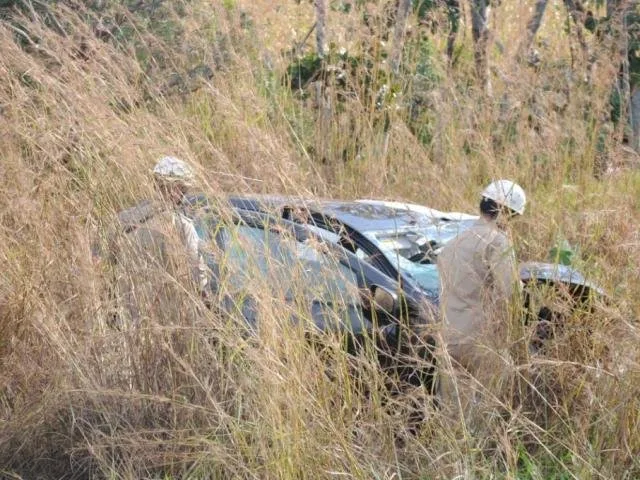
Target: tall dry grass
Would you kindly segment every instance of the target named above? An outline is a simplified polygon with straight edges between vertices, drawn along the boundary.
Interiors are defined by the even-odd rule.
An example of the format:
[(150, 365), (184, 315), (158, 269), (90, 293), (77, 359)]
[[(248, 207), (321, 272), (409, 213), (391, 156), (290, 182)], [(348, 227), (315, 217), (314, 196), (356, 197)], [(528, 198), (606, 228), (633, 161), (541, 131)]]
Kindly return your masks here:
[[(340, 113), (304, 106), (279, 83), (292, 30), (299, 40), (309, 27), (312, 5), (257, 2), (183, 3), (184, 12), (168, 16), (180, 26), (180, 38), (164, 37), (115, 1), (104, 11), (50, 6), (67, 33), (56, 33), (35, 10), (20, 14), (17, 24), (38, 44), (32, 44), (7, 21), (0, 22), (0, 128), (2, 143), (0, 330), (0, 475), (9, 478), (321, 478), (337, 476), (372, 478), (633, 478), (639, 476), (638, 333), (638, 175), (627, 171), (596, 180), (593, 175), (599, 120), (605, 109), (612, 71), (606, 51), (600, 53), (593, 87), (579, 82), (580, 64), (571, 74), (569, 40), (561, 31), (562, 15), (549, 17), (542, 34), (547, 40), (542, 65), (536, 70), (514, 63), (509, 52), (494, 51), (494, 97), (486, 98), (474, 88), (468, 35), (462, 38), (458, 65), (450, 70), (443, 59), (445, 34), (433, 34), (433, 67), (442, 79), (429, 95), (431, 144), (421, 145), (403, 123), (400, 111), (391, 111), (388, 144), (376, 123), (380, 116), (362, 96), (349, 99)], [(239, 315), (219, 315), (203, 310), (182, 280), (153, 269), (144, 274), (149, 285), (170, 289), (166, 297), (141, 299), (145, 318), (138, 328), (110, 324), (113, 305), (108, 293), (113, 271), (91, 262), (91, 242), (110, 230), (115, 212), (143, 198), (155, 197), (148, 171), (157, 157), (170, 152), (195, 164), (202, 189), (215, 198), (230, 192), (282, 192), (319, 196), (404, 198), (443, 209), (474, 210), (478, 188), (492, 177), (515, 177), (532, 198), (526, 216), (516, 227), (517, 246), (522, 259), (543, 259), (559, 234), (580, 247), (579, 266), (611, 293), (611, 303), (574, 315), (542, 356), (521, 358), (502, 367), (506, 377), (522, 379), (529, 396), (505, 387), (503, 397), (484, 396), (485, 423), (480, 433), (442, 415), (419, 389), (390, 397), (373, 359), (347, 357), (338, 340), (328, 340), (324, 352), (310, 347), (299, 330), (288, 327), (286, 310), (262, 288), (258, 304), (264, 323), (258, 338), (239, 334)], [(356, 50), (357, 39), (377, 45), (360, 26), (356, 16), (329, 11), (328, 35)], [(502, 45), (512, 46), (526, 20), (527, 6), (509, 2), (499, 9), (495, 32)], [(216, 66), (212, 77), (201, 81), (195, 90), (165, 88), (173, 71), (183, 74), (199, 62)], [(130, 40), (96, 39), (96, 24), (119, 15), (128, 20)], [(157, 59), (135, 58), (135, 41), (152, 47)], [(425, 419), (416, 433), (408, 432), (408, 419), (417, 407)], [(366, 394), (350, 372), (356, 369), (368, 388)], [(248, 13), (254, 26), (243, 26), (239, 8)], [(343, 149), (359, 154), (343, 160)]]

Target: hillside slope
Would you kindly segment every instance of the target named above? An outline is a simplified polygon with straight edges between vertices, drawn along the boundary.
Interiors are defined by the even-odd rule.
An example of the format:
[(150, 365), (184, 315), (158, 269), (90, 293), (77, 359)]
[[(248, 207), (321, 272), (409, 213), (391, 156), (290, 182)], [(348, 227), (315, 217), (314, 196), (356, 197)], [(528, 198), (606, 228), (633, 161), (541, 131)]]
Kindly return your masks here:
[[(435, 10), (428, 24), (411, 15), (400, 74), (390, 74), (388, 29), (383, 2), (330, 2), (327, 33), (330, 52), (319, 75), (296, 85), (307, 65), (316, 68), (313, 34), (301, 45), (314, 22), (313, 2), (164, 0), (60, 2), (0, 1), (0, 229), (0, 478), (323, 478), (341, 475), (359, 478), (637, 478), (640, 474), (640, 386), (638, 354), (640, 175), (627, 167), (595, 177), (600, 156), (607, 152), (614, 166), (629, 167), (637, 158), (617, 145), (608, 115), (613, 64), (604, 46), (599, 53), (593, 84), (582, 82), (583, 67), (559, 6), (549, 14), (540, 35), (541, 63), (534, 67), (514, 61), (514, 50), (531, 8), (522, 2), (505, 2), (496, 12), (491, 53), (493, 93), (489, 98), (476, 86), (467, 11), (451, 67), (445, 58), (447, 15)], [(113, 271), (91, 263), (91, 243), (110, 230), (116, 212), (154, 194), (149, 170), (164, 153), (182, 157), (196, 166), (200, 188), (213, 196), (234, 192), (280, 192), (322, 196), (406, 199), (445, 210), (475, 211), (478, 191), (490, 178), (512, 177), (524, 186), (531, 199), (526, 216), (514, 227), (518, 254), (523, 260), (543, 259), (560, 236), (579, 248), (577, 265), (612, 294), (612, 302), (576, 316), (544, 358), (526, 357), (510, 372), (531, 383), (528, 400), (505, 383), (510, 400), (522, 400), (522, 411), (485, 398), (487, 412), (498, 412), (488, 432), (478, 433), (442, 417), (420, 390), (390, 398), (373, 360), (364, 358), (359, 365), (367, 396), (349, 374), (354, 367), (337, 342), (318, 353), (282, 322), (281, 306), (262, 301), (267, 327), (257, 343), (238, 336), (232, 324), (203, 309), (177, 279), (169, 282), (173, 297), (158, 305), (150, 298), (144, 328), (122, 330), (111, 325)], [(407, 431), (407, 421), (416, 407), (427, 418), (418, 433)]]

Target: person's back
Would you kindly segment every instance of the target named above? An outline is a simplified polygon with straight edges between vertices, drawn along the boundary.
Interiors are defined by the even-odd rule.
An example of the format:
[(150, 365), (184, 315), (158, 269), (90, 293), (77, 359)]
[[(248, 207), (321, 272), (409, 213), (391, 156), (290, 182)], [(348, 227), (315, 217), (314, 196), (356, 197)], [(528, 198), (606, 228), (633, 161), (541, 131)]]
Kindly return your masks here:
[(503, 317), (499, 314), (508, 301), (516, 281), (515, 274), (515, 260), (510, 242), (506, 234), (498, 229), (494, 222), (481, 218), (473, 227), (463, 233), (444, 247), (438, 258), (438, 267), (441, 279), (441, 306), (444, 315), (446, 340), (451, 343), (465, 342), (486, 332), (492, 317)]
[(182, 278), (190, 273), (189, 262), (179, 233), (173, 225), (173, 214), (167, 211), (157, 211), (154, 215), (135, 227), (122, 229), (112, 240), (116, 278), (116, 298), (121, 307), (119, 311), (120, 323), (138, 325), (144, 316), (150, 315), (153, 311), (166, 310), (172, 296), (176, 296), (181, 289), (177, 287)]

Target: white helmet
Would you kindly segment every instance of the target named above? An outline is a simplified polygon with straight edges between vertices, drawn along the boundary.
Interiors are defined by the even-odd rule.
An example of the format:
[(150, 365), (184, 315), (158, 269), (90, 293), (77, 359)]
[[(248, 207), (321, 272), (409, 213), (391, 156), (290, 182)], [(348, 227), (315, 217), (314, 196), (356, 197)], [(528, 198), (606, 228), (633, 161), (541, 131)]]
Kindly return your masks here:
[(517, 184), (509, 180), (498, 180), (493, 182), (484, 189), (481, 196), (495, 201), (499, 205), (504, 206), (521, 215), (524, 213), (526, 202), (526, 196), (524, 190)]
[(175, 157), (169, 156), (164, 156), (156, 164), (153, 170), (153, 173), (156, 179), (168, 182), (179, 182), (188, 186), (192, 185), (195, 176), (191, 167), (183, 161)]

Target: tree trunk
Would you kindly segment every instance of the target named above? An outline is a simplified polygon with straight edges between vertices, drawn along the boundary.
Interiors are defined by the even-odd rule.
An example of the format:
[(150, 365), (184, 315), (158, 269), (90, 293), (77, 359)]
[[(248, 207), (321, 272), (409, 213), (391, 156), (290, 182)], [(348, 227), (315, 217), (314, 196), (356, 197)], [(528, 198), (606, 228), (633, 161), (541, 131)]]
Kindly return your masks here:
[(627, 22), (627, 17), (633, 8), (629, 6), (630, 2), (624, 0), (620, 1), (615, 0), (607, 2), (607, 13), (611, 15), (609, 19), (612, 25), (616, 41), (617, 53), (619, 61), (618, 77), (614, 83), (615, 87), (618, 90), (620, 102), (618, 122), (616, 133), (616, 138), (619, 142), (623, 141), (627, 127), (632, 121), (630, 114), (631, 93), (630, 84), (629, 57), (629, 34)]
[(620, 80), (621, 88), (621, 109), (620, 113), (621, 117), (619, 136), (621, 141), (624, 139), (625, 131), (630, 122), (630, 110), (631, 96), (630, 81), (629, 58), (628, 59), (629, 46), (628, 29), (626, 19), (626, 11), (622, 11), (620, 17), (620, 39), (619, 48), (621, 59), (621, 76)]
[(564, 0), (565, 6), (576, 28), (576, 35), (582, 52), (583, 60), (586, 66), (586, 77), (587, 83), (591, 84), (592, 82), (593, 70), (595, 62), (595, 58), (592, 54), (586, 40), (584, 31), (585, 17), (586, 14), (585, 9), (580, 0)]
[(474, 55), (476, 74), (483, 89), (488, 95), (491, 95), (491, 86), (489, 72), (488, 52), (489, 38), (489, 23), (490, 9), (489, 0), (471, 0), (472, 29), (472, 33), (474, 44)]
[(616, 67), (610, 98), (617, 99), (617, 103), (610, 106), (610, 120), (615, 129), (605, 133), (605, 126), (601, 127), (598, 158), (596, 158), (595, 173), (597, 177), (610, 168), (611, 159), (607, 152), (606, 143), (607, 138), (611, 138), (617, 142), (622, 142), (627, 125), (631, 125), (631, 137), (629, 141), (634, 149), (638, 148), (640, 133), (640, 92), (631, 92), (629, 64), (629, 29), (627, 23), (627, 15), (633, 12), (636, 1), (618, 0), (607, 0), (607, 21), (609, 28), (603, 29), (610, 32), (607, 37), (612, 34), (613, 48), (604, 50), (613, 56), (613, 63)]
[(316, 16), (316, 43), (317, 55), (320, 57), (324, 57), (325, 53), (325, 37), (326, 15), (327, 11), (326, 4), (326, 0), (315, 0)]
[(459, 0), (446, 0), (447, 14), (449, 21), (449, 33), (447, 39), (447, 46), (446, 51), (447, 57), (450, 63), (453, 63), (453, 58), (455, 42), (459, 28), (461, 8)]
[(548, 0), (537, 0), (535, 5), (534, 12), (527, 25), (527, 30), (524, 38), (518, 48), (518, 58), (523, 58), (529, 53), (534, 39), (540, 27), (548, 2)]
[(630, 145), (635, 151), (640, 153), (640, 87), (635, 86), (631, 94), (630, 116), (631, 118), (631, 134)]
[(412, 4), (412, 0), (399, 0), (397, 10), (393, 38), (393, 47), (391, 58), (391, 69), (393, 73), (397, 74), (401, 63), (404, 44), (404, 40), (407, 20)]

